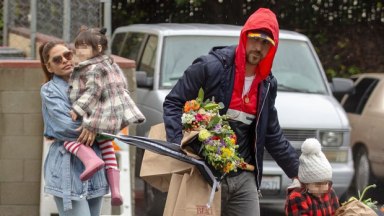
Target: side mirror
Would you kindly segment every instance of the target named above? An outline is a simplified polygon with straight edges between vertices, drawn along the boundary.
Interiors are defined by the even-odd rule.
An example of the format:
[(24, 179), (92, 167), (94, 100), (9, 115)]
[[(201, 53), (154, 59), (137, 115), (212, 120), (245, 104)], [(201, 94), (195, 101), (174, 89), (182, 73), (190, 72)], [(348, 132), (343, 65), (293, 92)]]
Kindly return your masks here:
[(148, 88), (152, 88), (153, 86), (154, 80), (153, 82), (153, 77), (149, 77), (147, 76), (147, 72), (143, 71), (136, 71), (136, 76), (137, 86), (139, 87)]
[(343, 78), (334, 78), (332, 79), (332, 83), (330, 83), (330, 85), (332, 92), (336, 99), (337, 99), (340, 101), (342, 97), (346, 94), (350, 94), (354, 92), (354, 85), (352, 80), (351, 79)]

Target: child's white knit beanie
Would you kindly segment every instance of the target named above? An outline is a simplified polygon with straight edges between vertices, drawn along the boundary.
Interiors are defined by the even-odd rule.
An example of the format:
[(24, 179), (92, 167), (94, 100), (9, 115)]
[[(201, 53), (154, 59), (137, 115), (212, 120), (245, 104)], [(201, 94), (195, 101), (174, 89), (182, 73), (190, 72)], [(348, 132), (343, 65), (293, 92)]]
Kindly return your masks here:
[(328, 181), (332, 181), (332, 168), (329, 162), (321, 150), (321, 145), (317, 139), (314, 138), (310, 138), (305, 140), (301, 147), (302, 154), (299, 159), (300, 163), (299, 167), (298, 176), (300, 182), (305, 183), (312, 183)]

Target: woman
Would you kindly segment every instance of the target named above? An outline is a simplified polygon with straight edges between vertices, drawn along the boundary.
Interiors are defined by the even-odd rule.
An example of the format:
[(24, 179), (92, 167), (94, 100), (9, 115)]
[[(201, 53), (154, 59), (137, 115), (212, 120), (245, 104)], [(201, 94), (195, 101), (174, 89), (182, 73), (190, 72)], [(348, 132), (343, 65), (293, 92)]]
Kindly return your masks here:
[(80, 127), (81, 121), (72, 121), (70, 114), (71, 108), (67, 93), (68, 91), (68, 80), (70, 75), (73, 70), (72, 53), (64, 43), (60, 42), (49, 42), (43, 44), (39, 50), (41, 63), (46, 80), (41, 89), (42, 106), (42, 110), (44, 122), (44, 136), (53, 140), (46, 158), (44, 166), (45, 186), (44, 188), (46, 193), (53, 195), (60, 215), (87, 216), (100, 215), (100, 211), (102, 202), (102, 197), (109, 192), (109, 186), (107, 182), (104, 170), (98, 171), (92, 178), (87, 181), (82, 182), (79, 175), (84, 171), (84, 167), (81, 161), (75, 156), (66, 151), (63, 146), (64, 140), (68, 140), (77, 141), (85, 144), (88, 149), (90, 145), (98, 156), (102, 156), (98, 145), (92, 145), (96, 134)]

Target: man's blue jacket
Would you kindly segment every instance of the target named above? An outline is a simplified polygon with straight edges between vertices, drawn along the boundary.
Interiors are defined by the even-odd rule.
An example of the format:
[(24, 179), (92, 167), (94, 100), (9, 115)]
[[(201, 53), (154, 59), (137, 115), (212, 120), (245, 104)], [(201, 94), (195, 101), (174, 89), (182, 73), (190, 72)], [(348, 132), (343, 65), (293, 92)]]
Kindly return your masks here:
[[(185, 72), (171, 91), (166, 97), (163, 105), (164, 113), (164, 120), (167, 136), (167, 141), (180, 144), (182, 139), (182, 127), (181, 118), (183, 111), (183, 107), (186, 101), (197, 98), (199, 89), (203, 87), (205, 99), (214, 97), (215, 101), (224, 103), (225, 108), (221, 110), (221, 114), (225, 114), (229, 106), (233, 90), (235, 69), (234, 60), (236, 46), (228, 47), (216, 47), (212, 49), (208, 55), (202, 56), (196, 59), (193, 63)], [(297, 177), (299, 162), (297, 152), (290, 144), (283, 134), (278, 119), (277, 111), (275, 107), (275, 102), (277, 90), (277, 80), (271, 73), (265, 80), (261, 81), (258, 87), (258, 103), (255, 132), (255, 149), (256, 167), (255, 171), (257, 188), (259, 188), (262, 176), (264, 147), (268, 151), (278, 164), (290, 178)]]

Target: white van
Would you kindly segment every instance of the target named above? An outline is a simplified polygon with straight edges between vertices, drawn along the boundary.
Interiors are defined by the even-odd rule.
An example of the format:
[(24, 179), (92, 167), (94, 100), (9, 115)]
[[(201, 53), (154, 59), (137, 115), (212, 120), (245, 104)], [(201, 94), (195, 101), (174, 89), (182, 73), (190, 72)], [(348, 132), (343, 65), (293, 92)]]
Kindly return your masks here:
[[(349, 145), (350, 139), (350, 128), (346, 113), (332, 94), (331, 88), (341, 93), (352, 87), (352, 82), (342, 79), (335, 79), (329, 86), (323, 68), (311, 43), (307, 37), (296, 32), (281, 30), (279, 45), (273, 65), (272, 72), (279, 82), (276, 104), (280, 123), (285, 135), (299, 152), (302, 143), (306, 138), (314, 137), (320, 140), (325, 154), (333, 167), (333, 186), (339, 196), (345, 193), (350, 184), (353, 174), (353, 166), (352, 157)], [(150, 126), (162, 122), (162, 105), (165, 97), (193, 60), (199, 56), (207, 54), (212, 47), (237, 44), (241, 26), (200, 24), (139, 24), (116, 28), (112, 38), (112, 54), (118, 55), (135, 60), (137, 68), (137, 104), (148, 120), (137, 128), (138, 135), (144, 136), (148, 133)], [(278, 204), (282, 206), (285, 200), (287, 186), (291, 183), (282, 170), (266, 151), (264, 158), (264, 168), (261, 189), (263, 196), (261, 204)]]

